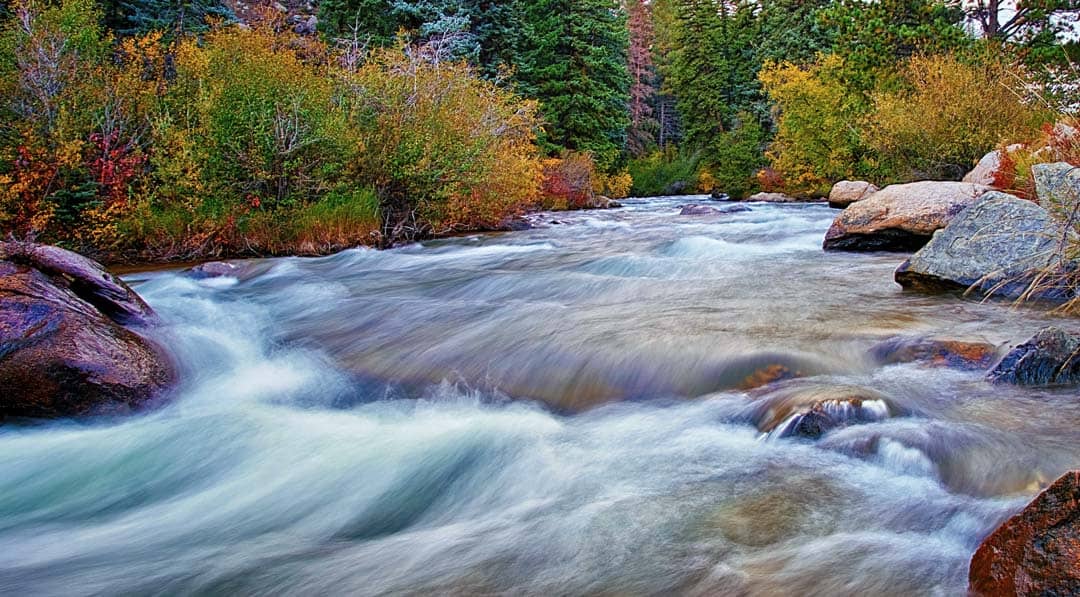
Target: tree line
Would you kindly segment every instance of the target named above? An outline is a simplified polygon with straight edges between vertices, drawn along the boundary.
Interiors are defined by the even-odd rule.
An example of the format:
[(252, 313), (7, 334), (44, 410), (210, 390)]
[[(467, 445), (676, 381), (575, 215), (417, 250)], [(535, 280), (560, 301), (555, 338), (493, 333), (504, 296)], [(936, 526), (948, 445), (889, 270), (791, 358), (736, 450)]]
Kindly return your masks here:
[(924, 178), (957, 178), (990, 148), (1041, 136), (1075, 101), (1072, 39), (1080, 0), (1028, 0), (1008, 9), (996, 0), (958, 3), (929, 0), (538, 0), (319, 0), (317, 35), (298, 35), (282, 17), (295, 6), (268, 6), (242, 23), (221, 0), (16, 0), (1, 8), (0, 228), (16, 235), (33, 234), (82, 249), (158, 258), (224, 253), (324, 252), (360, 242), (383, 244), (461, 230), (497, 227), (524, 210), (594, 205), (595, 196), (723, 191), (737, 197), (763, 190), (818, 196), (835, 180), (859, 177), (883, 183)]

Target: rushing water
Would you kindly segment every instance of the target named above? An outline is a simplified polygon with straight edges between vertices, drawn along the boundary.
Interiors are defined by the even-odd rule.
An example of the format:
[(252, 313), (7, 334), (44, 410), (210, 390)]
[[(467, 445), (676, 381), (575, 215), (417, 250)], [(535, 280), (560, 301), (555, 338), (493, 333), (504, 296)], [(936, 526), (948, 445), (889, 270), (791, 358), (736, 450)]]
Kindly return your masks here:
[[(131, 280), (167, 323), (160, 336), (182, 368), (182, 384), (168, 405), (149, 414), (117, 420), (0, 428), (0, 594), (646, 594), (963, 595), (968, 562), (980, 540), (1057, 474), (1080, 464), (1080, 404), (1074, 391), (990, 387), (981, 374), (914, 363), (882, 365), (867, 355), (873, 345), (896, 334), (1005, 343), (1025, 339), (1050, 319), (1002, 304), (904, 293), (891, 280), (899, 255), (824, 254), (819, 245), (834, 212), (821, 205), (753, 205), (751, 212), (712, 217), (678, 217), (678, 200), (630, 201), (624, 210), (539, 216), (536, 230), (458, 238), (387, 251), (354, 250), (323, 259), (281, 259), (248, 263), (238, 277), (197, 280), (179, 271), (134, 275)], [(753, 422), (768, 401), (840, 388), (868, 395), (865, 420), (814, 440), (764, 435)], [(743, 379), (773, 362), (807, 376), (744, 392)]]

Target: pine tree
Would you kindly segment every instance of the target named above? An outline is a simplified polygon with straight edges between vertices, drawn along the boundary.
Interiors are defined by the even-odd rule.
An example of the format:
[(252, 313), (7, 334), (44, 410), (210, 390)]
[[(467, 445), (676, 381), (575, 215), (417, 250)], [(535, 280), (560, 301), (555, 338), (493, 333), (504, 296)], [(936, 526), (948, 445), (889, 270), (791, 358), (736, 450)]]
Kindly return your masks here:
[(592, 152), (602, 170), (612, 167), (626, 144), (626, 132), (629, 121), (627, 110), (630, 82), (627, 70), (627, 37), (625, 16), (613, 0), (540, 0), (535, 2), (521, 2), (523, 26), (522, 50), (519, 58), (517, 78), (522, 92), (527, 96), (539, 99), (546, 126), (541, 141), (548, 151), (574, 150)]
[(235, 14), (220, 0), (109, 0), (101, 3), (106, 26), (120, 36), (136, 35), (155, 30), (177, 33), (201, 32), (208, 28), (208, 21), (214, 19), (229, 21), (235, 20)]
[(753, 6), (746, 4), (733, 5), (713, 0), (672, 0), (673, 18), (670, 28), (669, 54), (664, 62), (665, 87), (676, 98), (679, 111), (683, 115), (687, 138), (691, 143), (700, 147), (706, 147), (723, 132), (734, 126), (739, 111), (749, 111), (762, 118), (766, 112), (756, 75), (760, 67), (753, 48), (758, 29)]
[(657, 135), (660, 124), (655, 115), (655, 106), (657, 99), (657, 90), (655, 86), (655, 73), (652, 57), (653, 28), (649, 5), (643, 0), (629, 0), (628, 11), (629, 48), (628, 57), (628, 70), (631, 78), (629, 112), (630, 124), (627, 135), (627, 147), (632, 156), (641, 156), (657, 145)]
[(319, 4), (319, 29), (328, 39), (351, 39), (355, 35), (361, 43), (365, 43), (371, 46), (382, 46), (392, 44), (399, 29), (405, 26), (402, 15), (395, 10), (393, 0), (321, 0)]

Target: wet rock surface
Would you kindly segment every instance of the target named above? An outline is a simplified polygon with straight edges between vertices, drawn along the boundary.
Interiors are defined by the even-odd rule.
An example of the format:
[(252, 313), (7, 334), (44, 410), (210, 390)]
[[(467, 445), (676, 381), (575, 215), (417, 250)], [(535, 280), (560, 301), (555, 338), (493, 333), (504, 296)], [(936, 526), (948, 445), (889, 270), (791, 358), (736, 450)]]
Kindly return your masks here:
[(6, 243), (0, 246), (0, 389), (0, 417), (58, 417), (129, 411), (150, 402), (167, 388), (175, 377), (172, 365), (159, 347), (126, 326), (144, 328), (157, 322), (154, 313), (132, 290), (95, 262), (60, 248), (26, 243)]
[(1005, 383), (1028, 386), (1069, 385), (1080, 384), (1080, 336), (1054, 327), (1048, 327), (1041, 330), (1029, 340), (1013, 349), (1000, 361), (988, 375), (989, 382), (1001, 384)]
[(1060, 478), (1038, 496), (1021, 512), (1008, 520), (992, 533), (980, 546), (972, 559), (969, 570), (969, 589), (972, 594), (983, 596), (1013, 595), (1020, 596), (1063, 596), (1080, 594), (1080, 471), (1071, 471)]
[(898, 336), (881, 342), (871, 348), (870, 355), (878, 364), (885, 365), (916, 362), (936, 367), (944, 367), (965, 370), (986, 370), (1000, 357), (998, 347), (986, 342), (929, 338)]

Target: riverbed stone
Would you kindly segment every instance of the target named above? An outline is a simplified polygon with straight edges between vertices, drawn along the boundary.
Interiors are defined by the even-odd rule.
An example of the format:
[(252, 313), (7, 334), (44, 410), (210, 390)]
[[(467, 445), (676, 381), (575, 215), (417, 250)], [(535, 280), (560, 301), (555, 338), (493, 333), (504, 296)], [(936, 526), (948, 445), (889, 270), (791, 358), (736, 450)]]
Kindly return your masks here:
[(885, 365), (907, 363), (919, 363), (931, 366), (967, 370), (986, 370), (1001, 356), (997, 346), (983, 341), (969, 341), (919, 337), (897, 336), (878, 343), (870, 349), (870, 355), (878, 364)]
[[(963, 290), (972, 287), (1004, 297), (1016, 298), (1026, 291), (1037, 272), (1052, 267), (1073, 270), (1078, 264), (1060, 264), (1057, 255), (1062, 232), (1061, 226), (1049, 212), (1034, 203), (1003, 193), (994, 191), (985, 194), (960, 214), (945, 228), (936, 232), (929, 243), (901, 265), (895, 272), (895, 280), (904, 288), (923, 291)], [(1071, 292), (1068, 288), (1050, 285), (1035, 294), (1035, 298), (1068, 299)]]
[(758, 392), (752, 407), (751, 418), (759, 431), (775, 438), (794, 437), (817, 439), (832, 430), (850, 425), (880, 420), (895, 415), (898, 411), (887, 397), (879, 392), (867, 388), (843, 385), (792, 385)]
[(1080, 594), (1080, 471), (1072, 471), (1065, 474), (1039, 495), (1022, 511), (997, 528), (979, 547), (971, 561), (969, 569), (969, 590), (971, 594), (989, 597), (1003, 595), (1028, 596), (1063, 596)]
[(1006, 383), (1027, 386), (1072, 385), (1080, 384), (1080, 335), (1070, 333), (1055, 327), (1048, 327), (1041, 330), (1029, 340), (1009, 351), (988, 375), (988, 380), (994, 383)]
[(702, 205), (690, 204), (682, 207), (679, 215), (687, 216), (715, 215), (746, 212), (751, 211), (751, 208), (744, 205), (729, 205), (721, 207), (717, 207)]
[(129, 287), (97, 263), (63, 249), (28, 243), (4, 243), (0, 248), (0, 389), (0, 417), (24, 417), (47, 418), (130, 411), (146, 404), (163, 393), (176, 376), (171, 362), (159, 347), (127, 326), (151, 326), (157, 320), (152, 310)]
[(929, 241), (934, 232), (946, 226), (953, 218), (983, 195), (993, 189), (989, 186), (958, 182), (924, 181), (885, 187), (868, 198), (851, 204), (839, 214), (828, 231), (823, 245), (825, 250), (850, 251), (888, 251), (911, 252), (919, 249)]
[(218, 261), (203, 263), (190, 268), (186, 271), (192, 278), (201, 279), (231, 276), (237, 276), (242, 269), (233, 263)]
[(847, 207), (851, 204), (868, 198), (880, 189), (875, 185), (866, 181), (857, 181), (843, 180), (833, 185), (828, 198), (829, 206), (833, 208), (842, 209)]

